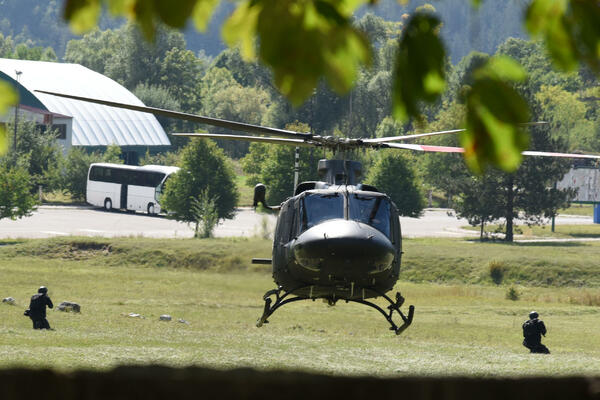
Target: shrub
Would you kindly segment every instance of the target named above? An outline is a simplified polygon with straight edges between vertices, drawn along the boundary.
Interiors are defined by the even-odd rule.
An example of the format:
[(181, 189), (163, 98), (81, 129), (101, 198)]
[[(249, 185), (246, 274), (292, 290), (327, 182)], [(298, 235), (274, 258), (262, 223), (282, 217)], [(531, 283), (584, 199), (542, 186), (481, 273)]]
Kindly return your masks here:
[(512, 286), (507, 290), (506, 295), (506, 299), (514, 301), (516, 301), (520, 299), (520, 295), (521, 295), (518, 291), (514, 286)]
[(504, 276), (504, 275), (506, 268), (503, 262), (494, 260), (489, 262), (489, 268), (490, 276), (493, 282), (498, 285), (502, 283)]

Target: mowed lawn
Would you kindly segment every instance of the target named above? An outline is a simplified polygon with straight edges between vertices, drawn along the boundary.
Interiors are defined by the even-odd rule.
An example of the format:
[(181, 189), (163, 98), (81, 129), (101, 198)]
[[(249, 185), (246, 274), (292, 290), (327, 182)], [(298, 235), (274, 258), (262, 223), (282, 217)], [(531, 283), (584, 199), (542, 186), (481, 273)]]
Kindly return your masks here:
[[(381, 314), (364, 306), (340, 302), (333, 308), (320, 301), (297, 302), (279, 309), (261, 329), (254, 326), (262, 311), (264, 292), (275, 287), (268, 268), (252, 266), (247, 262), (251, 256), (268, 257), (270, 243), (259, 239), (226, 240), (65, 239), (4, 243), (0, 248), (0, 297), (16, 297), (17, 306), (0, 304), (0, 369), (20, 366), (67, 371), (80, 368), (105, 369), (124, 364), (196, 365), (225, 369), (244, 367), (303, 370), (341, 375), (420, 376), (460, 375), (475, 376), (567, 375), (600, 375), (600, 290), (594, 283), (583, 286), (534, 286), (513, 281), (496, 285), (481, 277), (477, 283), (463, 283), (453, 273), (448, 281), (439, 276), (438, 283), (400, 281), (397, 287), (416, 309), (413, 325), (400, 336), (393, 335)], [(489, 245), (439, 239), (406, 241), (404, 250), (408, 271), (429, 260), (439, 270), (448, 270), (473, 253), (478, 265), (471, 270), (484, 275), (486, 258), (502, 262), (502, 253), (508, 257), (506, 262), (532, 251), (531, 247)], [(32, 331), (30, 320), (22, 315), (31, 296), (40, 285), (47, 285), (55, 305), (65, 300), (80, 303), (82, 314), (49, 311), (48, 318), (55, 331)], [(550, 330), (544, 342), (551, 350), (551, 355), (530, 355), (522, 345), (521, 325), (532, 308), (538, 311)], [(552, 264), (565, 249), (554, 245), (536, 253)], [(595, 244), (579, 247), (579, 253), (599, 254)], [(519, 301), (506, 300), (509, 288), (517, 290)], [(158, 321), (161, 314), (171, 314), (172, 322)], [(589, 263), (600, 272), (600, 263), (590, 256)], [(437, 248), (445, 254), (441, 263)], [(143, 318), (127, 316), (131, 313), (140, 314)]]

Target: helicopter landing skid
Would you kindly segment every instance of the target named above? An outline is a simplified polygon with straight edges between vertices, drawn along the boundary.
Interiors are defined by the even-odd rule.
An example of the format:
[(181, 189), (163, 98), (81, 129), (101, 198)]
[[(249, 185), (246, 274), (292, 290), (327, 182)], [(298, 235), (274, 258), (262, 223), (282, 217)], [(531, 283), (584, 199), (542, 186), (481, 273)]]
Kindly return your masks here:
[[(264, 324), (270, 322), (266, 319), (271, 315), (280, 307), (291, 302), (302, 300), (306, 300), (306, 297), (294, 297), (286, 299), (287, 296), (291, 294), (291, 292), (285, 292), (282, 296), (283, 287), (278, 287), (280, 288), (267, 291), (263, 297), (265, 304), (263, 314), (258, 320), (256, 324), (257, 327), (260, 327)], [(275, 301), (272, 306), (272, 296), (275, 296)]]
[[(410, 305), (407, 317), (404, 315), (400, 309), (405, 300), (398, 291), (396, 294), (396, 302), (392, 301), (388, 296), (382, 293), (374, 292), (383, 297), (391, 304), (387, 308), (389, 312), (384, 311), (381, 307), (369, 301), (356, 299), (346, 299), (346, 302), (354, 302), (368, 306), (375, 309), (381, 313), (391, 325), (390, 329), (399, 335), (411, 325), (414, 314), (414, 306)], [(301, 300), (307, 300), (310, 298), (304, 297), (296, 297), (286, 298), (292, 292), (286, 292), (282, 294), (283, 290), (281, 286), (280, 288), (267, 291), (263, 297), (265, 304), (262, 316), (257, 321), (256, 326), (260, 327), (264, 324), (269, 322), (268, 317), (272, 315), (277, 309), (286, 304)], [(393, 320), (394, 311), (398, 313), (403, 321), (403, 325), (397, 326)], [(275, 303), (271, 297), (274, 297)]]
[[(389, 330), (393, 330), (398, 336), (411, 325), (414, 314), (414, 305), (409, 305), (408, 316), (404, 315), (400, 308), (403, 304), (405, 300), (398, 291), (396, 294), (396, 302), (392, 301), (387, 295), (377, 292), (376, 293), (384, 298), (391, 304), (386, 308), (390, 311), (387, 313), (380, 307), (372, 302), (356, 299), (349, 299), (345, 302), (354, 302), (368, 306), (373, 308), (380, 312), (384, 316), (391, 326)], [(393, 320), (394, 310), (398, 313), (403, 321), (403, 325), (397, 326)]]

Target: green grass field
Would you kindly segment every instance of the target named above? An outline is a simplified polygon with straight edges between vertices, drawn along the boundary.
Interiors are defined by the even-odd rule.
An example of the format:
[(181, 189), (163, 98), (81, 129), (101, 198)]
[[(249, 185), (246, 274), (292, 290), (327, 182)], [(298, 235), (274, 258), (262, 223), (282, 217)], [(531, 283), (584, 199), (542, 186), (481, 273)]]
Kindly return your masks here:
[[(532, 239), (545, 238), (543, 239), (553, 238), (557, 239), (600, 238), (600, 224), (580, 224), (578, 225), (555, 225), (555, 230), (553, 233), (550, 225), (534, 225), (530, 226), (524, 225), (520, 225), (515, 228), (514, 233), (516, 235), (515, 239), (519, 240), (524, 239)], [(485, 225), (485, 232), (490, 233), (495, 233), (499, 226), (494, 224)], [(465, 226), (462, 228), (479, 232), (480, 228), (471, 226)]]
[[(465, 375), (469, 376), (600, 375), (600, 287), (598, 255), (600, 248), (596, 244), (537, 246), (521, 246), (439, 239), (405, 240), (405, 270), (397, 287), (416, 308), (414, 324), (398, 338), (389, 330), (386, 322), (377, 312), (363, 306), (341, 303), (332, 308), (319, 301), (294, 303), (276, 312), (262, 329), (253, 326), (262, 311), (264, 292), (274, 287), (269, 268), (249, 264), (251, 256), (266, 257), (270, 252), (270, 242), (258, 239), (178, 240), (62, 238), (0, 243), (0, 297), (16, 297), (18, 306), (0, 305), (0, 369), (19, 366), (38, 368), (47, 367), (62, 371), (84, 368), (104, 370), (118, 365), (158, 363), (173, 366), (197, 365), (217, 368), (252, 367), (263, 369), (295, 369), (343, 375), (407, 376)], [(82, 314), (49, 311), (48, 318), (55, 331), (33, 331), (30, 320), (22, 315), (34, 291), (42, 284), (48, 286), (55, 305), (66, 300), (81, 303)], [(551, 356), (530, 355), (521, 344), (521, 324), (531, 309), (538, 310), (550, 330), (544, 342), (552, 350)], [(547, 270), (569, 274), (572, 269), (571, 257), (589, 268), (577, 267), (572, 280), (549, 283), (537, 276)], [(502, 263), (506, 269), (504, 283), (495, 286), (489, 278), (489, 262)], [(515, 288), (521, 298), (515, 301), (505, 299), (510, 287)], [(171, 314), (173, 322), (159, 322), (160, 314)], [(511, 269), (529, 264), (517, 278)], [(144, 318), (129, 318), (128, 313), (140, 313)], [(190, 324), (176, 322), (181, 317)]]

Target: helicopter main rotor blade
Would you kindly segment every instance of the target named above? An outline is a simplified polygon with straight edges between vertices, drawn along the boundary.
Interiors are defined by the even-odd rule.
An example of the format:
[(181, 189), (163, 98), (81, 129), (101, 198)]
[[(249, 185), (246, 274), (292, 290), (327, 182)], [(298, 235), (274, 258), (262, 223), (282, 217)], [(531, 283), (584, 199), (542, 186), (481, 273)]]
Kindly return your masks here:
[[(363, 142), (368, 143), (382, 143), (394, 141), (412, 140), (424, 137), (435, 136), (449, 134), (453, 134), (463, 132), (467, 130), (463, 128), (464, 129), (457, 129), (425, 133), (408, 135), (388, 137), (377, 138), (367, 139), (363, 139)], [(545, 125), (549, 122), (541, 121), (533, 121), (535, 122), (520, 123), (519, 125), (524, 127)]]
[(363, 142), (368, 143), (381, 143), (393, 141), (412, 140), (424, 137), (458, 133), (466, 130), (464, 129), (455, 129), (453, 130), (442, 131), (434, 132), (408, 135), (389, 137), (376, 138), (368, 139), (363, 139)]
[[(405, 149), (417, 151), (428, 152), (462, 153), (464, 153), (465, 149), (460, 147), (442, 146), (436, 146), (412, 144), (390, 143), (382, 143), (386, 146), (392, 148)], [(524, 151), (520, 154), (527, 156), (555, 157), (570, 158), (593, 159), (600, 159), (600, 155), (565, 153), (554, 152), (532, 151)]]
[(425, 145), (416, 144), (394, 143), (381, 143), (385, 146), (392, 148), (405, 149), (424, 152), (434, 152), (457, 153), (464, 153), (465, 149), (460, 147), (445, 146)]
[(295, 138), (304, 138), (308, 139), (312, 138), (312, 134), (261, 126), (197, 115), (151, 107), (141, 106), (91, 98), (40, 90), (34, 90), (37, 92), (60, 97), (103, 105), (135, 111), (150, 113), (156, 115), (220, 127), (223, 128), (257, 134), (262, 134), (286, 137)]
[(172, 133), (171, 136), (188, 137), (197, 137), (217, 139), (237, 140), (244, 141), (264, 143), (279, 144), (295, 146), (314, 147), (318, 147), (319, 144), (310, 142), (300, 139), (278, 138), (268, 137), (246, 136), (242, 135), (226, 134), (200, 133)]

